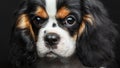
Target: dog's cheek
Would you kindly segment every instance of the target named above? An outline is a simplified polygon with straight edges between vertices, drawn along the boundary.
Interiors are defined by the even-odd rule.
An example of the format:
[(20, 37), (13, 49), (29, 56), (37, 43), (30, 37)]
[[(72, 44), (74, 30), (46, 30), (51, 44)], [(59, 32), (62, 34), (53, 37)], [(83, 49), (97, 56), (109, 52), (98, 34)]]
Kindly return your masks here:
[(58, 45), (57, 44), (57, 49), (55, 49), (55, 52), (59, 55), (63, 57), (69, 57), (73, 55), (75, 51), (76, 47), (75, 45), (76, 43), (74, 39), (72, 39), (74, 38), (70, 36), (69, 32), (61, 28), (60, 27), (59, 31), (56, 32), (60, 35), (61, 39)]
[(39, 30), (38, 35), (37, 43), (36, 44), (37, 48), (37, 52), (40, 57), (44, 57), (47, 52), (49, 52), (49, 50), (46, 46), (44, 41), (44, 37), (45, 33), (44, 34), (44, 29), (43, 28)]

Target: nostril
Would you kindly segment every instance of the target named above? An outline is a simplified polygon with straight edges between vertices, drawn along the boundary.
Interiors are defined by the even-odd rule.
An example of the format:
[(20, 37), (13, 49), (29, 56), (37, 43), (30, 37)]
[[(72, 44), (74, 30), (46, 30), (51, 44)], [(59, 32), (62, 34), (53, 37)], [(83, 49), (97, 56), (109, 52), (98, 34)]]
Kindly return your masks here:
[(50, 46), (54, 45), (58, 44), (58, 43), (60, 39), (59, 35), (58, 35), (54, 33), (50, 33), (46, 34), (46, 36), (44, 38), (44, 40), (47, 45), (52, 45)]

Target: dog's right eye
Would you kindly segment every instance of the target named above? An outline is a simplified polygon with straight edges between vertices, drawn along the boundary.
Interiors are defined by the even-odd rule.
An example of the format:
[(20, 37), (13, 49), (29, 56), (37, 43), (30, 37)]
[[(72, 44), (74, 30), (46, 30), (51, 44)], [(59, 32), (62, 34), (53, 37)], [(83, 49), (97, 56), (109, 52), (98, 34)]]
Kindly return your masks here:
[(32, 20), (34, 24), (38, 24), (42, 23), (42, 19), (38, 16), (35, 16), (35, 18), (34, 16)]
[(48, 18), (43, 18), (39, 16), (33, 16), (32, 18), (32, 22), (35, 26), (39, 28), (40, 27), (43, 25), (44, 25), (44, 23), (47, 19)]

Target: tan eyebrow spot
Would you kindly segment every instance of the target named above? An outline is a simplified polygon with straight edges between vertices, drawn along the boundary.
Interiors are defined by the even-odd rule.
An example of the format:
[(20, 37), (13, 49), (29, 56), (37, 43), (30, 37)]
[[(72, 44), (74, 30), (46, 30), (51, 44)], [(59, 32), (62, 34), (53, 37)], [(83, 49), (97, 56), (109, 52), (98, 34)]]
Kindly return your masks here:
[(70, 10), (68, 8), (64, 7), (63, 7), (59, 9), (56, 15), (57, 18), (62, 18), (62, 19), (66, 17), (70, 12)]
[(31, 25), (28, 17), (27, 14), (23, 14), (19, 16), (17, 21), (16, 24), (16, 28), (23, 29), (27, 28), (28, 30), (29, 28), (31, 35), (32, 33), (32, 37), (34, 38), (35, 41), (35, 34), (34, 33)]
[(37, 7), (37, 9), (35, 13), (37, 15), (43, 18), (48, 18), (48, 15), (45, 10), (41, 7)]

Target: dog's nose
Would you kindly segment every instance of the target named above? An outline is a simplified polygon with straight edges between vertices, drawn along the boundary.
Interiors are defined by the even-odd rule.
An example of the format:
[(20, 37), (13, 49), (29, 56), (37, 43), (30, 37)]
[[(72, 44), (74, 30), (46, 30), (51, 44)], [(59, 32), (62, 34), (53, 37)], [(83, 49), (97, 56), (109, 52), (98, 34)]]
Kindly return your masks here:
[(54, 33), (49, 33), (45, 35), (44, 40), (47, 45), (53, 46), (58, 44), (60, 40), (60, 38), (58, 34)]

